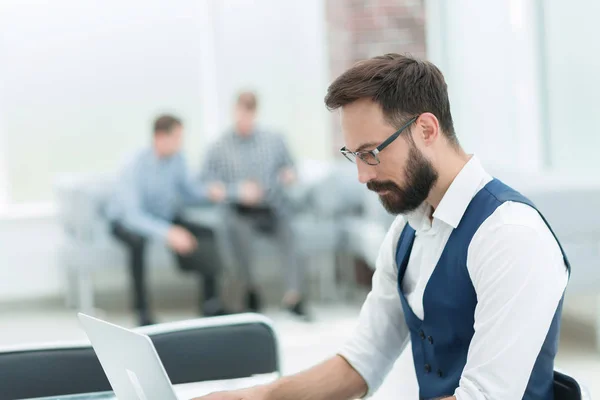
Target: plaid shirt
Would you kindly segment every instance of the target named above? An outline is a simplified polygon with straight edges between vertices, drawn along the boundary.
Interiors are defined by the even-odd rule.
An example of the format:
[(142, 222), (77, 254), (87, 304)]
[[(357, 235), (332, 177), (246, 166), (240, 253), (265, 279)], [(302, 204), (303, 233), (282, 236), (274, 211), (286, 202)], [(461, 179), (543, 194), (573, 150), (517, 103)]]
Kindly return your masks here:
[(282, 135), (272, 133), (259, 130), (248, 136), (242, 136), (232, 131), (228, 132), (220, 138), (209, 148), (201, 175), (201, 180), (205, 182), (218, 181), (222, 182), (227, 186), (228, 197), (234, 201), (238, 198), (238, 188), (240, 183), (246, 180), (256, 181), (265, 190), (265, 203), (279, 212), (289, 211), (289, 205), (284, 195), (284, 189), (280, 181), (279, 176), (283, 168), (294, 168), (294, 163), (284, 139)]

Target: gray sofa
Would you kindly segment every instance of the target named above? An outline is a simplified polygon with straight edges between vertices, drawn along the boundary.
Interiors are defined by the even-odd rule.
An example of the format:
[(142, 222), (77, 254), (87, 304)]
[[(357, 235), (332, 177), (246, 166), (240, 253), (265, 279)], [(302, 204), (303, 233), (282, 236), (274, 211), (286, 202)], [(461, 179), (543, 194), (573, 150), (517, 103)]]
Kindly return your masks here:
[(531, 199), (551, 225), (569, 258), (572, 267), (570, 280), (566, 291), (567, 295), (566, 305), (570, 297), (582, 295), (592, 295), (596, 300), (596, 338), (597, 348), (600, 352), (600, 214), (595, 211), (600, 201), (600, 181), (595, 177), (547, 172), (543, 173), (528, 173), (521, 171), (513, 171), (502, 169), (491, 171), (504, 182), (510, 185)]
[[(348, 242), (352, 240), (362, 243), (354, 232), (362, 232), (360, 220), (366, 190), (357, 184), (352, 173), (353, 165), (319, 164), (318, 173), (311, 172), (309, 166), (300, 167), (300, 182), (291, 188), (288, 194), (295, 205), (295, 215), (292, 223), (302, 254), (310, 261), (309, 279), (316, 284), (319, 299), (338, 299), (342, 292), (338, 289), (352, 287), (352, 282), (341, 282), (337, 271), (344, 266), (338, 266), (336, 254), (349, 249)], [(54, 185), (59, 219), (64, 233), (59, 255), (64, 275), (66, 303), (90, 314), (94, 309), (94, 271), (111, 267), (126, 268), (126, 254), (124, 248), (110, 235), (108, 222), (103, 211), (113, 184), (113, 176), (73, 175), (60, 177)], [(223, 210), (219, 205), (185, 209), (186, 218), (211, 226), (217, 234), (218, 244), (225, 259), (226, 276), (233, 276), (237, 273), (230, 268), (228, 242), (221, 223)], [(281, 277), (281, 272), (272, 256), (278, 252), (270, 238), (258, 234), (255, 238), (260, 260), (253, 260), (261, 266), (255, 270), (259, 281), (270, 282), (275, 277)], [(147, 247), (149, 268), (174, 267), (174, 259), (163, 243), (152, 243)], [(372, 249), (356, 246), (360, 253), (371, 254), (379, 247), (375, 243)]]
[[(344, 293), (339, 289), (352, 290), (352, 277), (348, 276), (340, 283), (340, 276), (351, 273), (350, 265), (339, 265), (336, 255), (347, 254), (347, 261), (359, 256), (374, 268), (379, 246), (393, 218), (385, 213), (376, 196), (357, 182), (355, 166), (344, 161), (338, 163), (305, 163), (300, 165), (300, 183), (290, 190), (289, 195), (297, 207), (294, 225), (302, 251), (310, 260), (312, 280), (318, 285), (319, 297), (323, 299), (337, 299)], [(600, 351), (600, 214), (595, 212), (595, 205), (600, 204), (600, 184), (597, 180), (549, 173), (531, 174), (503, 169), (490, 169), (494, 175), (532, 199), (550, 222), (565, 248), (573, 267), (571, 278), (567, 291), (568, 295), (589, 294), (598, 297), (597, 340)], [(56, 189), (59, 214), (65, 233), (65, 239), (60, 253), (67, 283), (66, 297), (70, 304), (89, 311), (93, 308), (93, 271), (97, 268), (105, 268), (111, 265), (125, 267), (124, 250), (108, 235), (108, 227), (101, 213), (103, 200), (111, 186), (111, 178), (80, 176), (64, 178), (58, 182)], [(219, 232), (220, 211), (215, 207), (188, 210), (190, 217), (212, 226)], [(151, 264), (158, 267), (172, 265), (171, 256), (160, 243), (149, 246)], [(260, 279), (266, 281), (281, 273), (272, 262), (261, 262), (261, 268), (257, 270)], [(260, 253), (266, 258), (276, 251), (267, 238), (257, 237), (257, 245), (264, 249)], [(220, 240), (223, 252), (227, 254), (227, 240)]]

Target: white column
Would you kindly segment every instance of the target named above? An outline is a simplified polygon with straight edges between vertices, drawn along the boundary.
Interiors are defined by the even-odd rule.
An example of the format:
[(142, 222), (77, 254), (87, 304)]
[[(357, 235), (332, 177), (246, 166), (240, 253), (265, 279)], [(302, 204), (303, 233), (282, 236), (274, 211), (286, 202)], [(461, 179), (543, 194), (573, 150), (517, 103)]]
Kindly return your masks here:
[(542, 65), (545, 61), (542, 57), (542, 39), (538, 36), (543, 33), (540, 27), (542, 17), (539, 13), (538, 2), (544, 0), (509, 0), (510, 25), (512, 32), (510, 39), (510, 46), (513, 50), (513, 60), (508, 57), (513, 75), (513, 87), (515, 95), (515, 116), (517, 139), (516, 155), (519, 162), (519, 166), (534, 170), (540, 170), (547, 166), (550, 161), (549, 154), (545, 154), (545, 136), (550, 135), (544, 129), (547, 116), (544, 111), (543, 87), (545, 80), (541, 73)]
[(538, 33), (537, 0), (492, 0), (488, 1), (472, 0), (426, 0), (428, 58), (440, 67), (448, 83), (452, 110), (458, 136), (467, 151), (476, 153), (488, 165), (504, 168), (538, 170), (544, 165), (543, 138), (543, 124), (545, 116), (541, 109), (540, 44)]
[[(5, 134), (6, 136), (5, 126), (3, 122), (3, 110), (7, 110), (3, 105), (3, 101), (8, 101), (3, 99), (3, 93), (0, 93), (0, 211), (7, 206), (9, 201), (8, 167), (6, 154), (7, 154), (6, 141)], [(5, 79), (9, 79), (5, 75), (5, 73), (1, 62), (0, 65), (0, 82)], [(4, 50), (0, 47), (0, 52)], [(0, 17), (0, 23), (3, 21)]]
[[(3, 109), (0, 97), (0, 211), (8, 206), (9, 200), (10, 198), (9, 193), (8, 170), (8, 166), (6, 154), (6, 144), (5, 137), (6, 133), (4, 127), (1, 113)], [(0, 72), (1, 75), (1, 69)]]
[(215, 0), (199, 0), (197, 4), (199, 8), (199, 22), (202, 28), (199, 51), (201, 56), (200, 81), (201, 103), (201, 117), (202, 135), (206, 136), (210, 142), (217, 136), (222, 128), (219, 106), (220, 103), (216, 41), (216, 28), (215, 26), (217, 5)]

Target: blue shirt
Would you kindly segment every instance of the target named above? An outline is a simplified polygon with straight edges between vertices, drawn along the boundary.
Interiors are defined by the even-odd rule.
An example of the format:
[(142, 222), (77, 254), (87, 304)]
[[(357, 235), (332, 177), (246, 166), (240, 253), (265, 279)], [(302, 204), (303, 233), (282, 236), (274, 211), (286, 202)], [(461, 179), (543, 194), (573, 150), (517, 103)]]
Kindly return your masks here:
[(183, 205), (197, 204), (208, 201), (205, 188), (192, 180), (190, 177), (184, 156), (180, 153), (164, 158), (158, 157), (153, 148), (148, 148), (141, 151), (126, 164), (121, 173), (110, 201), (107, 210), (108, 217), (113, 221), (117, 220), (133, 231), (148, 237), (164, 240), (173, 220)]

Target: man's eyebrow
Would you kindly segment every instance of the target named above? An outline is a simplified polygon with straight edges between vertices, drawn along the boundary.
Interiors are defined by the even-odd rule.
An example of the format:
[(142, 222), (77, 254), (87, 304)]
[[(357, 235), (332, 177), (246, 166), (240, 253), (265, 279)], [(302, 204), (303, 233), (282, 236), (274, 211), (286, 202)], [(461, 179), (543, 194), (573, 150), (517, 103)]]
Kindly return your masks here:
[(355, 151), (355, 152), (359, 152), (364, 151), (367, 149), (377, 147), (378, 143), (379, 142), (368, 142), (359, 146)]

